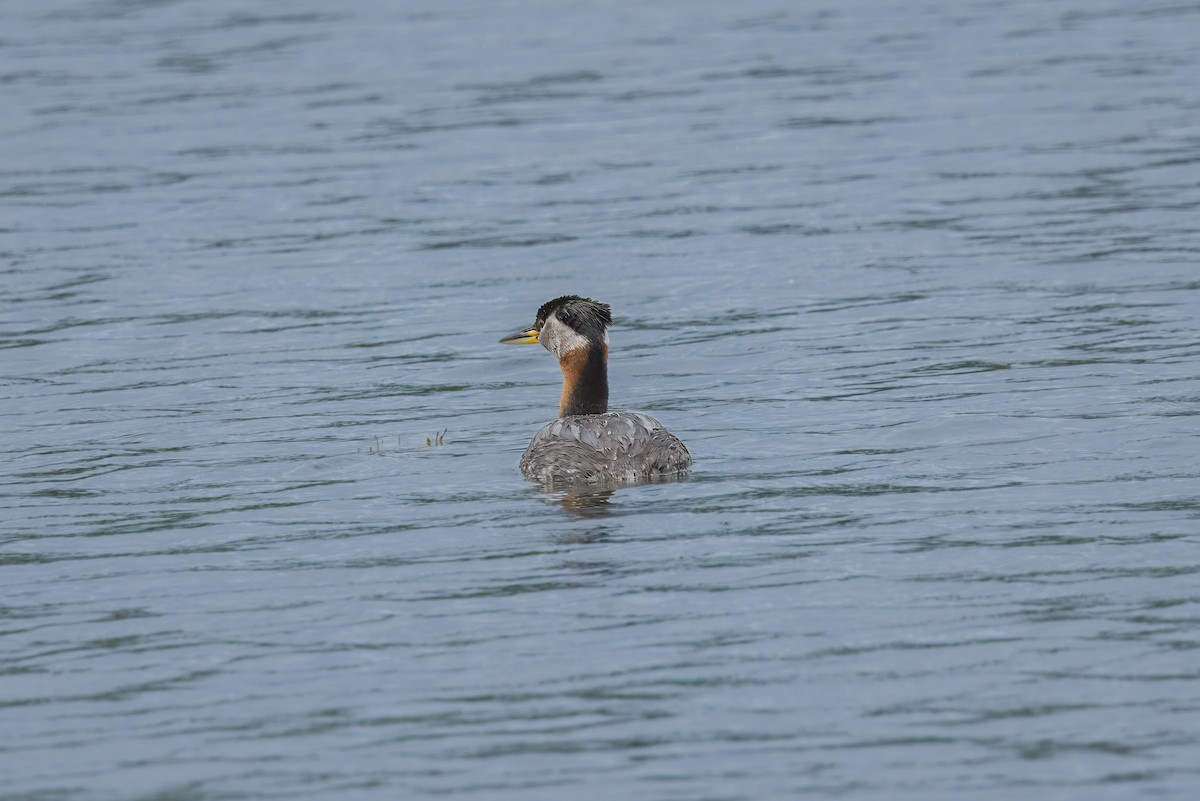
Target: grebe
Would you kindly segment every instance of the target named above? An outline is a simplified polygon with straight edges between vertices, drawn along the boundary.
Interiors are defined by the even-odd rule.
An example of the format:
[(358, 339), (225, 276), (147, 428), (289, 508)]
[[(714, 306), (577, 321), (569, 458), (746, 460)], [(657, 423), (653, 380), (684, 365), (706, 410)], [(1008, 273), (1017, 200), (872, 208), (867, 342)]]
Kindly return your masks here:
[(628, 483), (679, 474), (691, 465), (691, 457), (685, 445), (653, 418), (642, 413), (625, 411), (609, 412), (607, 370), (608, 344), (607, 328), (612, 322), (610, 306), (591, 299), (570, 295), (546, 302), (538, 311), (534, 325), (499, 340), (505, 344), (541, 344), (559, 359), (563, 380), (558, 418), (541, 429), (532, 439), (521, 460), (520, 469), (526, 477), (545, 483)]

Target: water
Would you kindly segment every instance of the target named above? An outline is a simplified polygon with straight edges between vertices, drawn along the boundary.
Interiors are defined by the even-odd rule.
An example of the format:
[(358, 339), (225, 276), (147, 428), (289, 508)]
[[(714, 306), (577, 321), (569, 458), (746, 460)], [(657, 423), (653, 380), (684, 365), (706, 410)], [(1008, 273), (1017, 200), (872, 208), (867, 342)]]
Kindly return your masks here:
[[(0, 10), (0, 577), (0, 799), (21, 799), (767, 799), (1193, 798), (1199, 786), (1199, 411), (1200, 5), (1160, 0), (956, 3), (385, 3), (85, 2), (8, 0)], [(687, 442), (697, 462), (689, 480), (585, 498), (540, 492), (517, 474), (519, 452), (557, 404), (558, 370), (543, 350), (495, 345), (550, 297), (587, 293), (613, 304), (613, 402), (652, 413)]]

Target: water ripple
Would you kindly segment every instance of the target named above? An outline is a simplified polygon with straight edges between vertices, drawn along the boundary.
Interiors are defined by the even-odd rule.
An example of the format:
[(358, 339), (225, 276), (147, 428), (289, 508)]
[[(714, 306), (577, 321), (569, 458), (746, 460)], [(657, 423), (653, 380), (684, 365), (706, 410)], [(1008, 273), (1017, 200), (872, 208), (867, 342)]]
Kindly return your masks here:
[[(0, 172), (0, 401), (4, 409), (0, 454), (0, 664), (6, 799), (396, 798), (441, 795), (480, 799), (873, 797), (1191, 797), (1196, 783), (1197, 459), (1198, 193), (1193, 4), (1014, 0), (945, 10), (863, 2), (828, 8), (657, 4), (512, 6), (367, 3), (339, 12), (304, 0), (279, 13), (248, 13), (234, 2), (100, 0), (79, 4), (10, 2), (1, 10), (7, 164)], [(518, 476), (520, 450), (558, 405), (559, 371), (544, 351), (494, 345), (550, 296), (591, 294), (614, 305), (610, 374), (614, 404), (652, 412), (687, 442), (697, 462), (689, 480), (598, 492), (539, 491)]]

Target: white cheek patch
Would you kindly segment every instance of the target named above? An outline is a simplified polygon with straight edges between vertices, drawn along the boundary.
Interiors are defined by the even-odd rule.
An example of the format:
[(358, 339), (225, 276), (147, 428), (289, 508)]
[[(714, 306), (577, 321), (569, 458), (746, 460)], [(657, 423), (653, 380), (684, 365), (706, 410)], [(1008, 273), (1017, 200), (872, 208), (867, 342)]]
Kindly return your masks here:
[(561, 359), (564, 355), (576, 349), (588, 346), (588, 340), (573, 329), (564, 324), (552, 315), (544, 324), (538, 339), (546, 349)]

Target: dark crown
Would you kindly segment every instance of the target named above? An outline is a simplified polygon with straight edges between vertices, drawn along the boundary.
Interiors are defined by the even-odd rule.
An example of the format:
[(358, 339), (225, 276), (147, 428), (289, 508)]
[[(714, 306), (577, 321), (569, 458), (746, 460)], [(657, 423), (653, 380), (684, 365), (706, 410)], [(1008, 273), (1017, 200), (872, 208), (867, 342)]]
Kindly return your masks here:
[(559, 319), (577, 330), (590, 323), (598, 327), (602, 330), (612, 323), (611, 309), (608, 305), (592, 299), (573, 295), (567, 295), (548, 301), (538, 309), (536, 321), (539, 329), (550, 316), (557, 313)]

